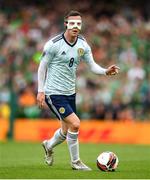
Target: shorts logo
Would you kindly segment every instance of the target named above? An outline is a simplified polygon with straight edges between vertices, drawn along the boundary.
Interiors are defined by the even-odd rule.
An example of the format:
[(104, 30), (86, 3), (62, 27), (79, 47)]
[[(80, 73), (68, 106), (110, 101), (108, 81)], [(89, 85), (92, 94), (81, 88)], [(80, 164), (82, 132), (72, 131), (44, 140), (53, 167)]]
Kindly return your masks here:
[(78, 54), (79, 56), (83, 56), (84, 54), (84, 49), (80, 48), (78, 50)]
[(64, 107), (60, 107), (62, 108), (59, 108), (59, 112), (62, 114), (66, 113), (65, 112), (65, 108)]

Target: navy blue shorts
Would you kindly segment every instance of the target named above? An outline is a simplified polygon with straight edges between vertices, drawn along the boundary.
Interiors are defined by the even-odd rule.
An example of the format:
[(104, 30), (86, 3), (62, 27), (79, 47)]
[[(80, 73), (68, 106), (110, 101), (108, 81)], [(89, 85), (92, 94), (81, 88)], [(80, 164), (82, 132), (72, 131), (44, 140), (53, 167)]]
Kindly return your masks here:
[(68, 95), (70, 96), (64, 95), (47, 95), (45, 96), (45, 100), (47, 104), (51, 110), (56, 116), (59, 120), (63, 120), (66, 117), (73, 113), (73, 112), (76, 113), (76, 94), (72, 94), (74, 95)]

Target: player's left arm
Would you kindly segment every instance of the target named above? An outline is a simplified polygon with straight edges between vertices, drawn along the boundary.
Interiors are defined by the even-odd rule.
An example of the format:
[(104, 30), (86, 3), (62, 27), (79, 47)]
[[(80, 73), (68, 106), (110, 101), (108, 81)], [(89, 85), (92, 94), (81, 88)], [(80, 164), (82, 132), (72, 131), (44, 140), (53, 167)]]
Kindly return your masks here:
[(118, 66), (114, 65), (109, 66), (108, 68), (104, 68), (99, 65), (95, 62), (92, 54), (91, 49), (92, 48), (88, 47), (87, 52), (85, 52), (84, 58), (89, 67), (90, 67), (91, 71), (97, 74), (111, 75), (115, 75), (118, 74), (118, 73), (120, 69)]

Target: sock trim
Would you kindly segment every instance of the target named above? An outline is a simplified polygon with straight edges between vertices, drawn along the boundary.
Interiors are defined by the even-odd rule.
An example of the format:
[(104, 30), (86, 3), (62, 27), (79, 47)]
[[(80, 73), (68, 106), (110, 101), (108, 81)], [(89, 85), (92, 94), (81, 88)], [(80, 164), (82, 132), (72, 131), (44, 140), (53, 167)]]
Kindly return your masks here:
[(68, 129), (68, 133), (72, 134), (76, 134), (74, 135), (79, 134), (79, 130), (78, 132), (72, 132), (69, 130)]
[(78, 132), (73, 132), (73, 133), (69, 131), (68, 131), (67, 135), (67, 139), (68, 139), (76, 141), (78, 138)]
[(59, 132), (61, 136), (65, 139), (66, 139), (66, 134), (65, 136), (62, 132), (62, 129), (60, 128)]

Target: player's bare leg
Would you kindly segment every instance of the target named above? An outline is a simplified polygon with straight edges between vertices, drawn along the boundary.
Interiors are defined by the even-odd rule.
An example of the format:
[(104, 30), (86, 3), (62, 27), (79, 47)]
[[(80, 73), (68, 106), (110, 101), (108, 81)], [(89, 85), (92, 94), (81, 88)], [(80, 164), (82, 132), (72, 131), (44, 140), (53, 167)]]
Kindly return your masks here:
[(66, 117), (65, 120), (68, 124), (69, 127), (67, 135), (67, 142), (70, 154), (71, 160), (71, 165), (72, 169), (77, 170), (91, 170), (91, 168), (90, 168), (83, 163), (80, 159), (79, 153), (79, 149), (78, 134), (80, 125), (80, 121), (76, 114), (74, 113), (72, 113), (72, 114)]

